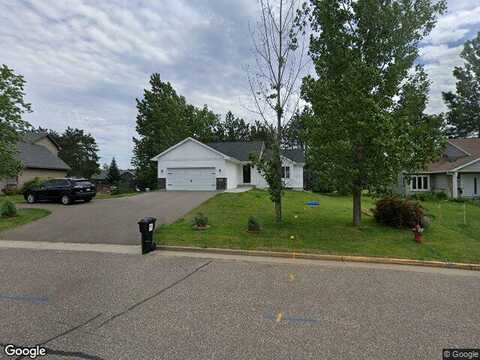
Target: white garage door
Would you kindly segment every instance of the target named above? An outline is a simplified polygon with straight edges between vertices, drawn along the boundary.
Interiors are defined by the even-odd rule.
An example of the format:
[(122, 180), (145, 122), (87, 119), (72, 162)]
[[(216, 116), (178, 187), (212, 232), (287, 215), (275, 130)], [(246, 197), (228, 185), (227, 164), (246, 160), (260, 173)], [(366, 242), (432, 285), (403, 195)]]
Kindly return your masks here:
[(212, 191), (216, 190), (216, 185), (215, 168), (168, 168), (167, 173), (166, 185), (167, 190), (187, 190), (208, 191)]

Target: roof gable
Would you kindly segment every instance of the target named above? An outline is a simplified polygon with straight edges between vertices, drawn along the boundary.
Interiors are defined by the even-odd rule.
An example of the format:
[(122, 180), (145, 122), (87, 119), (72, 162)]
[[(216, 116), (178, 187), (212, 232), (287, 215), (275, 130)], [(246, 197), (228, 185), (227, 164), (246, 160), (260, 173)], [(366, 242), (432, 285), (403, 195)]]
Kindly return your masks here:
[(436, 173), (455, 171), (459, 170), (480, 159), (480, 138), (465, 138), (463, 139), (449, 139), (447, 146), (444, 151), (441, 159), (428, 165), (426, 170), (427, 172)]
[(33, 132), (28, 132), (23, 134), (22, 137), (22, 141), (25, 142), (29, 143), (34, 144), (41, 140), (45, 138), (49, 140), (58, 150), (60, 150), (60, 146), (50, 134), (46, 132), (41, 132), (31, 131)]
[(165, 156), (173, 151), (182, 147), (189, 143), (192, 143), (205, 149), (223, 158), (227, 159), (230, 157), (229, 156), (197, 140), (190, 137), (187, 138), (172, 146), (156, 156), (151, 159), (153, 161), (157, 161), (161, 158)]
[(18, 156), (26, 168), (48, 169), (63, 170), (69, 170), (70, 168), (66, 163), (57, 156), (50, 151), (44, 146), (30, 143), (26, 142), (18, 142), (17, 147), (19, 152)]

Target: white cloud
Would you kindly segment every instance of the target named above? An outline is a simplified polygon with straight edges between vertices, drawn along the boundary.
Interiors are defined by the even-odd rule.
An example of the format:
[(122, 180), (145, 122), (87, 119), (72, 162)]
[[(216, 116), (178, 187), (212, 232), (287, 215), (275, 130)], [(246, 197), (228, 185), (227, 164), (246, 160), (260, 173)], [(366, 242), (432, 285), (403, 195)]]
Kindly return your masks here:
[[(248, 25), (253, 22), (258, 14), (258, 3), (254, 0), (239, 0), (235, 1), (211, 0), (199, 3), (186, 0), (164, 0), (160, 1), (138, 0), (99, 1), (93, 0), (22, 0), (24, 1), (0, 1), (0, 40), (2, 47), (0, 60), (24, 75), (27, 81), (27, 96), (35, 112), (27, 117), (33, 124), (60, 130), (69, 125), (83, 128), (96, 136), (101, 148), (102, 161), (108, 161), (115, 155), (123, 168), (129, 166), (136, 117), (135, 98), (141, 96), (151, 73), (159, 72), (163, 80), (170, 81), (178, 92), (186, 97), (188, 101), (198, 106), (208, 105), (214, 112), (223, 114), (230, 109), (249, 120), (257, 117), (245, 109), (251, 107), (245, 68), (252, 60)], [(437, 26), (422, 44), (421, 58), (432, 80), (430, 112), (438, 112), (444, 109), (440, 92), (454, 89), (453, 67), (462, 63), (458, 55), (465, 40), (473, 37), (480, 28), (480, 5), (477, 0), (451, 0), (448, 13), (440, 18)]]
[(249, 59), (244, 45), (248, 42), (248, 23), (251, 7), (250, 0), (227, 4), (220, 0), (214, 0), (199, 7), (189, 1), (164, 0), (160, 2), (136, 1), (99, 2), (94, 0), (32, 0), (17, 2), (0, 2), (0, 41), (2, 45), (1, 61), (25, 76), (27, 83), (27, 96), (35, 112), (27, 117), (34, 125), (62, 130), (67, 126), (79, 127), (91, 132), (97, 139), (101, 149), (102, 161), (108, 161), (115, 155), (123, 167), (129, 166), (133, 144), (131, 139), (135, 134), (135, 98), (140, 97), (151, 73), (159, 72), (164, 80), (171, 81), (176, 89), (191, 102), (199, 106), (207, 103), (216, 113), (223, 113), (230, 109), (242, 111), (238, 100), (243, 71), (238, 65)]
[(474, 37), (480, 29), (480, 6), (476, 0), (450, 0), (447, 14), (439, 18), (436, 26), (431, 33), (423, 42), (420, 51), (420, 60), (425, 64), (425, 68), (430, 78), (431, 82), (430, 99), (427, 111), (431, 113), (439, 113), (447, 110), (442, 99), (442, 92), (451, 91), (455, 91), (455, 84), (456, 80), (453, 76), (452, 72), (455, 66), (460, 66), (464, 63), (460, 56), (465, 41)]

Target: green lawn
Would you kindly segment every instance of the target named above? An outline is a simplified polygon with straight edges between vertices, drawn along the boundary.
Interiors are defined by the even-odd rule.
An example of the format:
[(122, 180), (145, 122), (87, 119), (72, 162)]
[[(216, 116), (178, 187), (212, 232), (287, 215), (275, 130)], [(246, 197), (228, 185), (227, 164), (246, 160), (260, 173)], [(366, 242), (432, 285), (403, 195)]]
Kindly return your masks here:
[[(174, 224), (160, 226), (156, 234), (158, 244), (187, 246), (284, 251), (311, 252), (326, 254), (357, 255), (480, 263), (480, 207), (470, 204), (465, 205), (467, 221), (464, 225), (464, 204), (453, 202), (425, 202), (424, 206), (433, 218), (432, 224), (425, 233), (425, 242), (421, 245), (414, 242), (411, 231), (394, 229), (376, 224), (373, 218), (364, 215), (361, 227), (356, 228), (351, 225), (352, 202), (350, 197), (330, 196), (320, 195), (307, 192), (286, 192), (284, 199), (284, 223), (280, 225), (275, 224), (273, 206), (266, 191), (255, 190), (244, 193), (221, 193), (209, 200)], [(194, 231), (191, 226), (191, 219), (198, 211), (208, 215), (211, 228), (203, 231)], [(251, 234), (246, 231), (247, 218), (251, 215), (257, 217), (264, 229), (258, 234)], [(373, 200), (366, 196), (363, 200), (363, 208), (367, 209), (373, 207)], [(321, 202), (318, 208), (310, 208), (304, 204), (311, 199)]]
[(25, 224), (30, 222), (44, 217), (50, 214), (50, 211), (43, 209), (18, 209), (18, 214), (16, 217), (8, 218), (0, 218), (0, 232), (17, 226)]
[(2, 202), (2, 200), (9, 200), (17, 204), (20, 203), (25, 203), (25, 200), (22, 194), (18, 194), (20, 195), (0, 195), (0, 202)]

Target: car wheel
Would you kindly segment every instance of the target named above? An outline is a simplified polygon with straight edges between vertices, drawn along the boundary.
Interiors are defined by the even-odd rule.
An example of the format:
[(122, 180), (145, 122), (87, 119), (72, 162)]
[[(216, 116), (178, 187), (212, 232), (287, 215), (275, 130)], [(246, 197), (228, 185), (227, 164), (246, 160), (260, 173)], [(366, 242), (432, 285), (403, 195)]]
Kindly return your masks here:
[(36, 200), (34, 195), (33, 194), (29, 194), (26, 199), (27, 203), (31, 204), (35, 203)]
[(69, 196), (67, 195), (63, 195), (61, 198), (61, 203), (64, 205), (69, 205), (71, 202), (71, 200)]
[(91, 198), (87, 198), (84, 200), (86, 203), (91, 201), (93, 199)]

